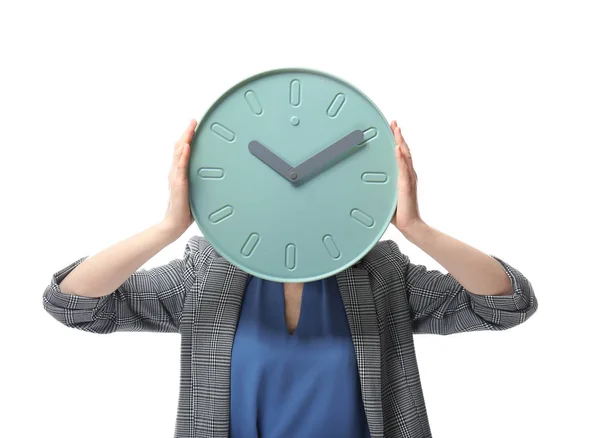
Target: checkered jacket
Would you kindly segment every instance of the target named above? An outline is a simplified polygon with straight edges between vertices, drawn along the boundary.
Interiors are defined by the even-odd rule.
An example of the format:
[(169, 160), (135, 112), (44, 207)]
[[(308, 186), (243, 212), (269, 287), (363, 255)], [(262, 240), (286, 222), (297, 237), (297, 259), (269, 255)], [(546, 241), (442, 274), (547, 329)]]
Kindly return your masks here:
[[(347, 316), (356, 355), (363, 400), (370, 433), (373, 438), (425, 438), (431, 436), (413, 342), (413, 333), (432, 333), (444, 335), (477, 330), (504, 330), (526, 321), (537, 310), (537, 301), (529, 281), (516, 269), (492, 255), (502, 265), (512, 284), (513, 294), (505, 296), (482, 296), (474, 294), (462, 287), (452, 275), (412, 264), (392, 240), (379, 241), (361, 261), (336, 275)], [(95, 333), (132, 331), (179, 332), (181, 336), (181, 361), (180, 390), (175, 431), (175, 438), (228, 437), (229, 429), (231, 351), (248, 274), (227, 261), (203, 237), (194, 236), (187, 241), (183, 257), (158, 267), (138, 270), (113, 293), (98, 299), (67, 294), (60, 291), (60, 281), (88, 256), (75, 261), (54, 274), (43, 295), (44, 309), (64, 325)]]

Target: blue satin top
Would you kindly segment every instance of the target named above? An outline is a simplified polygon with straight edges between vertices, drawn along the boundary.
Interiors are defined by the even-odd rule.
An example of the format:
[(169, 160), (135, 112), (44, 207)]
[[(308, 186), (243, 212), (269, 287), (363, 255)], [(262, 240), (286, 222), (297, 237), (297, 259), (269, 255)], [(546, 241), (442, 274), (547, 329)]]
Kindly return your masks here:
[(232, 351), (230, 405), (230, 437), (235, 438), (291, 438), (319, 437), (369, 438), (369, 433), (362, 400), (356, 358), (346, 315), (335, 277), (304, 283), (299, 320), (294, 334), (288, 334), (285, 320), (283, 284), (249, 276), (240, 313)]

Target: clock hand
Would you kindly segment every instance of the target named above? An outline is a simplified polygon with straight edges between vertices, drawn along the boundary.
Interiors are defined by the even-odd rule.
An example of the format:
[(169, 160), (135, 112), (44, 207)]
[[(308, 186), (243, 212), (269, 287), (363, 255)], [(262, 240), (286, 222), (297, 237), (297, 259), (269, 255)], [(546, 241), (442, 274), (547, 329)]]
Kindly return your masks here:
[(363, 140), (365, 134), (360, 130), (355, 130), (326, 148), (314, 155), (292, 169), (290, 170), (297, 175), (293, 182), (298, 182), (305, 178), (309, 175), (327, 166), (340, 157), (349, 150)]
[(287, 180), (292, 181), (295, 176), (290, 165), (261, 143), (254, 140), (248, 144), (248, 148), (251, 153)]

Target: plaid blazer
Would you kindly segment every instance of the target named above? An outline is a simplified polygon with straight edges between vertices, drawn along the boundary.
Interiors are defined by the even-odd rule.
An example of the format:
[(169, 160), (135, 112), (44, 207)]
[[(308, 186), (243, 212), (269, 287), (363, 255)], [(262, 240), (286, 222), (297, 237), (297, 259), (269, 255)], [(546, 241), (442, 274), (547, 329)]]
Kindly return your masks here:
[[(444, 335), (475, 330), (503, 330), (524, 322), (537, 310), (537, 302), (530, 283), (519, 271), (498, 258), (512, 284), (513, 292), (510, 296), (479, 296), (465, 289), (451, 275), (412, 264), (392, 240), (378, 242), (362, 260), (336, 275), (347, 316), (357, 360), (363, 400), (370, 433), (373, 438), (425, 438), (431, 436), (413, 342), (413, 333), (432, 333)], [(181, 336), (181, 361), (180, 390), (175, 431), (175, 438), (228, 437), (229, 430), (231, 350), (248, 274), (227, 261), (203, 237), (194, 236), (187, 241), (183, 257), (158, 267), (138, 270), (113, 293), (98, 299), (67, 294), (60, 291), (60, 281), (88, 256), (75, 261), (54, 274), (43, 295), (44, 309), (64, 325), (95, 333), (132, 331), (180, 332)]]

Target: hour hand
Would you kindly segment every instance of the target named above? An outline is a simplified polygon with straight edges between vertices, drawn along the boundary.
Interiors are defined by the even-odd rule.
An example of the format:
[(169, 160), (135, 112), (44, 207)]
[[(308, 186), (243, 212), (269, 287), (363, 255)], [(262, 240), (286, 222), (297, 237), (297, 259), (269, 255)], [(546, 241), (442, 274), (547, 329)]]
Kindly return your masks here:
[(251, 153), (287, 180), (292, 182), (296, 175), (292, 172), (293, 168), (286, 162), (272, 151), (258, 141), (253, 140), (248, 144), (248, 148)]

